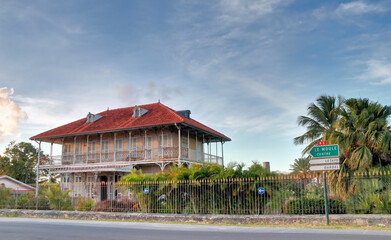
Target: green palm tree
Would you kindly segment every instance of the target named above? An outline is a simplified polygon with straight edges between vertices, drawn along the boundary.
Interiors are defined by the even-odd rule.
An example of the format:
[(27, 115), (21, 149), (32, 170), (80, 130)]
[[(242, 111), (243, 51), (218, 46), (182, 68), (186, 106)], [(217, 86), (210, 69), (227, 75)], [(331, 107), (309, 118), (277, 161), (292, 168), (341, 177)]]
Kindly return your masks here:
[(309, 152), (313, 146), (317, 144), (318, 141), (325, 140), (331, 142), (333, 141), (332, 137), (334, 132), (337, 128), (339, 116), (341, 105), (344, 101), (342, 97), (337, 98), (333, 96), (321, 95), (316, 101), (316, 103), (312, 103), (309, 105), (307, 110), (308, 116), (300, 116), (297, 121), (299, 126), (305, 126), (307, 131), (302, 135), (294, 138), (294, 144), (297, 145), (309, 142), (309, 145), (306, 146), (303, 151), (303, 155)]
[(345, 105), (340, 112), (341, 117), (339, 121), (339, 131), (333, 132), (333, 139), (339, 144), (346, 161), (346, 165), (352, 170), (356, 170), (361, 168), (366, 169), (375, 166), (390, 165), (390, 152), (389, 150), (391, 137), (390, 130), (387, 119), (391, 116), (391, 107), (381, 105), (375, 102), (372, 102), (367, 99), (358, 99), (352, 98), (345, 101)]
[(309, 164), (310, 158), (308, 157), (304, 158), (301, 158), (295, 159), (293, 164), (289, 166), (292, 168), (290, 169), (292, 174), (302, 177), (306, 177), (309, 174), (310, 170), (310, 162)]

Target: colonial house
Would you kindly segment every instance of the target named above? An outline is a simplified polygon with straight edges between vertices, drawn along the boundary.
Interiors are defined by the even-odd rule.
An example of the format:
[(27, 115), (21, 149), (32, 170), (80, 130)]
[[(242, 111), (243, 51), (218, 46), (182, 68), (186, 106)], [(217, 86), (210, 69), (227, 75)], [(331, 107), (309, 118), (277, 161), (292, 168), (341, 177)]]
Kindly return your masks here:
[(5, 175), (1, 175), (0, 178), (0, 188), (3, 187), (9, 189), (10, 194), (15, 195), (19, 195), (28, 192), (34, 191), (35, 189), (35, 188), (31, 186), (17, 180), (9, 176)]
[[(113, 195), (111, 190), (86, 188), (81, 187), (82, 183), (100, 183), (107, 184), (116, 182), (133, 168), (142, 169), (143, 173), (153, 174), (164, 171), (166, 167), (173, 164), (180, 165), (211, 163), (224, 164), (223, 144), (232, 139), (195, 120), (190, 117), (190, 110), (176, 111), (159, 102), (151, 104), (108, 110), (97, 114), (88, 113), (86, 117), (70, 123), (39, 134), (30, 138), (38, 142), (40, 147), (42, 142), (52, 145), (49, 157), (39, 156), (39, 170), (47, 169), (50, 174), (60, 174), (62, 186), (67, 186), (72, 189), (73, 196), (86, 196), (104, 200)], [(59, 156), (52, 156), (53, 144), (61, 144), (63, 153)]]

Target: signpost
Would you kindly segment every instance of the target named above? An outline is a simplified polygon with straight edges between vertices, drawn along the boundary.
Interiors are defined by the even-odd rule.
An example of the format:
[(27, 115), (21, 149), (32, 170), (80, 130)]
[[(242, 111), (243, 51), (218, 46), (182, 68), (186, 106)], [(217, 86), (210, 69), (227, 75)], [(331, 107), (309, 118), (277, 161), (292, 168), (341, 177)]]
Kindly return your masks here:
[(339, 155), (339, 149), (338, 145), (324, 145), (320, 146), (314, 146), (310, 151), (310, 155), (314, 158), (323, 158), (338, 157)]
[(312, 158), (310, 161), (310, 171), (323, 171), (324, 190), (325, 202), (325, 210), (327, 226), (329, 223), (328, 205), (327, 184), (326, 171), (331, 170), (340, 170), (339, 149), (339, 145), (327, 145), (327, 141), (319, 141), (317, 146), (311, 147), (310, 154)]
[(340, 165), (338, 164), (334, 164), (336, 165), (320, 165), (310, 166), (310, 170), (313, 171), (323, 171), (334, 170), (338, 170), (340, 169)]

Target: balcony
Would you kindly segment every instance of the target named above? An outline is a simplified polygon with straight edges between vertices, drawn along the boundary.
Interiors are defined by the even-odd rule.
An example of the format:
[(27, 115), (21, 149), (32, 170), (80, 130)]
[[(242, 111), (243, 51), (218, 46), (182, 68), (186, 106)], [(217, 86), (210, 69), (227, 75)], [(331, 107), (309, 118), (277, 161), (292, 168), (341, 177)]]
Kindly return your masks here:
[[(41, 168), (52, 166), (80, 165), (91, 164), (121, 163), (144, 164), (158, 162), (174, 162), (178, 161), (178, 147), (165, 147), (161, 149), (149, 149), (133, 151), (106, 152), (82, 154), (65, 154), (57, 156), (47, 157), (49, 156), (41, 157), (40, 164)], [(195, 151), (187, 148), (181, 148), (181, 161), (200, 163), (216, 163), (222, 165), (222, 157)]]

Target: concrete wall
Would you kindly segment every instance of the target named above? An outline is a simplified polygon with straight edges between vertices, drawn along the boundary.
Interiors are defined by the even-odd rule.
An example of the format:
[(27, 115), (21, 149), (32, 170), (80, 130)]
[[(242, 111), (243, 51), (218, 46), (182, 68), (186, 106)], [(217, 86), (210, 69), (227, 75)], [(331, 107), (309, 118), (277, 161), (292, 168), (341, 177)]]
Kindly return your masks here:
[[(57, 211), (27, 210), (18, 210), (0, 209), (0, 217), (25, 217), (48, 218), (99, 220), (116, 220), (139, 221), (170, 222), (181, 222), (227, 224), (266, 224), (270, 225), (289, 224), (296, 224), (300, 223), (311, 224), (325, 224), (325, 215), (195, 215), (173, 214), (157, 214), (135, 213), (122, 213), (100, 212)], [(391, 226), (391, 215), (347, 215), (330, 215), (330, 223), (335, 224), (357, 225), (366, 226)]]

